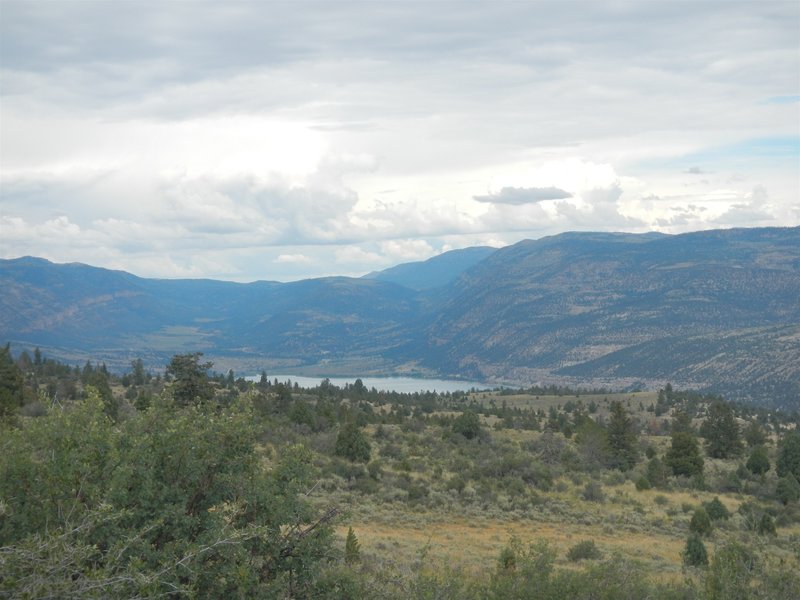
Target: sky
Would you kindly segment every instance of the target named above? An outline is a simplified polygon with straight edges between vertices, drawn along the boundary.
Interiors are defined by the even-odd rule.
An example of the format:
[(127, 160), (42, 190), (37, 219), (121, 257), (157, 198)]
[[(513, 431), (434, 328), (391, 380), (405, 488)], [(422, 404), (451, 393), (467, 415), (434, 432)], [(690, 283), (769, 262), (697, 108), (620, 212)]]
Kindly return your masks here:
[(39, 256), (57, 262), (81, 262), (150, 277), (285, 281), (329, 275), (353, 276), (473, 245), (501, 246), (569, 231), (684, 232), (711, 228), (800, 225), (800, 3), (795, 1), (477, 2), (280, 2), (0, 1), (0, 257)]

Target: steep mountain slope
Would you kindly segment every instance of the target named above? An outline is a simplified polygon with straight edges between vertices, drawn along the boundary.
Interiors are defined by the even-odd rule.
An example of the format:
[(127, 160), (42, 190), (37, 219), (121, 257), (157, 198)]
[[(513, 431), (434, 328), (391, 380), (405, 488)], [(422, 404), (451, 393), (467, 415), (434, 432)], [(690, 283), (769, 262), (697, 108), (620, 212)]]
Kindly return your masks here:
[(796, 405), (800, 396), (800, 228), (709, 231), (675, 236), (590, 233), (570, 233), (494, 250), (465, 270), (482, 253), (461, 252), (384, 273), (386, 279), (333, 277), (289, 283), (261, 282), (242, 284), (203, 280), (154, 280), (82, 265), (58, 265), (32, 258), (0, 261), (0, 341), (11, 341), (15, 348), (43, 347), (48, 355), (71, 360), (91, 356), (121, 366), (137, 356), (161, 365), (172, 353), (202, 350), (221, 367), (236, 366), (237, 370), (305, 367), (305, 372), (326, 375), (394, 373), (436, 374), (523, 384), (544, 382), (625, 387), (672, 384), (721, 391), (730, 397)]
[[(799, 340), (800, 313), (800, 228), (700, 232), (677, 236), (632, 236), (628, 234), (569, 234), (520, 243), (498, 251), (460, 277), (451, 296), (426, 329), (422, 342), (426, 349), (424, 364), (444, 372), (464, 373), (474, 377), (492, 377), (535, 380), (547, 375), (615, 383), (672, 379), (702, 387), (745, 388), (771, 374), (789, 385), (800, 380)], [(722, 348), (731, 346), (738, 339), (736, 360), (720, 371)], [(691, 339), (693, 352), (673, 350)], [(756, 351), (764, 343), (777, 352)], [(768, 332), (782, 326), (781, 334)]]
[(364, 278), (395, 283), (414, 290), (426, 290), (441, 287), (450, 283), (466, 270), (474, 266), (492, 254), (497, 249), (492, 247), (481, 246), (450, 251), (423, 261), (402, 264), (380, 271), (367, 274)]

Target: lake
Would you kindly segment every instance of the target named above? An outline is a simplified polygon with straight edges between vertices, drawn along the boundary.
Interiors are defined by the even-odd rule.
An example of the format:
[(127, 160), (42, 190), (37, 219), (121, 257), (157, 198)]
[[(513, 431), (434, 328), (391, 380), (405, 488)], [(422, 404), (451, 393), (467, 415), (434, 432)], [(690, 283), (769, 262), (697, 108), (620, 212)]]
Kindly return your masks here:
[[(408, 393), (430, 391), (434, 391), (442, 393), (460, 391), (467, 391), (473, 388), (480, 389), (492, 388), (485, 383), (467, 381), (403, 377), (360, 377), (361, 381), (368, 389), (375, 388), (380, 391), (391, 391), (401, 393)], [(268, 374), (269, 381), (277, 380), (284, 383), (288, 380), (302, 387), (316, 387), (325, 377), (313, 377), (293, 375)], [(328, 377), (331, 383), (339, 387), (344, 387), (345, 384), (351, 384), (358, 378), (354, 377)], [(251, 376), (245, 378), (252, 381), (258, 381), (261, 376)]]

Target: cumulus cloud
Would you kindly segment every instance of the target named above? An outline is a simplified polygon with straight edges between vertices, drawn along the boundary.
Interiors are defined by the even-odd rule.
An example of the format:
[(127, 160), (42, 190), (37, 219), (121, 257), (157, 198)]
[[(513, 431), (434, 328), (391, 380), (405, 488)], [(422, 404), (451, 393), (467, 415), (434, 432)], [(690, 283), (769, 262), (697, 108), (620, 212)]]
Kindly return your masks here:
[[(570, 229), (683, 230), (741, 223), (798, 224), (796, 156), (759, 154), (741, 140), (786, 136), (786, 123), (796, 119), (797, 73), (796, 33), (800, 10), (795, 3), (730, 4), (722, 13), (709, 3), (620, 5), (589, 3), (576, 13), (570, 5), (529, 3), (471, 4), (460, 6), (457, 20), (448, 4), (344, 3), (297, 6), (287, 3), (86, 3), (8, 3), (0, 21), (3, 60), (0, 64), (0, 253), (100, 263), (144, 274), (210, 276), (243, 280), (348, 273), (431, 256), (446, 248), (491, 242), (499, 245)], [(769, 199), (755, 198), (753, 188), (769, 183)]]
[(517, 205), (533, 203), (549, 200), (558, 200), (572, 197), (572, 194), (559, 188), (550, 186), (552, 187), (538, 187), (526, 188), (504, 187), (499, 192), (491, 194), (473, 196), (473, 199), (479, 202), (488, 203), (510, 204)]
[(273, 260), (274, 263), (291, 264), (307, 264), (311, 263), (311, 259), (306, 256), (302, 254), (281, 254)]

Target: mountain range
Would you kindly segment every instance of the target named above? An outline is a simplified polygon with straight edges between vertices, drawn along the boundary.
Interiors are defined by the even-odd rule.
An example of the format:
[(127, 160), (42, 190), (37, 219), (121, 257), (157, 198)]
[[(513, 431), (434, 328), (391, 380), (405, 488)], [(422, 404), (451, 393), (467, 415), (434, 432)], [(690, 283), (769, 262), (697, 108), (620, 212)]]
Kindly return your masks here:
[(626, 389), (672, 385), (724, 393), (727, 398), (800, 408), (800, 227), (715, 230), (678, 235), (655, 234), (567, 233), (497, 249), (481, 247), (449, 252), (424, 262), (401, 265), (360, 278), (330, 277), (287, 283), (261, 281), (247, 284), (208, 280), (159, 280), (78, 264), (55, 264), (32, 256), (0, 261), (0, 337), (17, 349), (40, 347), (46, 355), (75, 363), (92, 358), (123, 369), (136, 357), (157, 368), (177, 352), (203, 351), (218, 370), (233, 368), (238, 372), (281, 371), (323, 376), (394, 374), (455, 377), (519, 385), (552, 383)]

